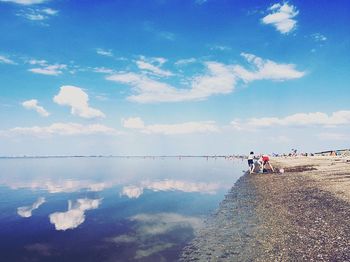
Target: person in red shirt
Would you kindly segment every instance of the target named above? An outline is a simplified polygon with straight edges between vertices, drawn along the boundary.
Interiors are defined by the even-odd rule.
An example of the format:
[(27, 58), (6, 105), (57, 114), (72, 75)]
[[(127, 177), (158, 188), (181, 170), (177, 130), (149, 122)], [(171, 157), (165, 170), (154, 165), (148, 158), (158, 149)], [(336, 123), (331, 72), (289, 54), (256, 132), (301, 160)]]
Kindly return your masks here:
[(261, 159), (262, 161), (262, 169), (264, 169), (267, 164), (268, 166), (272, 171), (273, 173), (274, 171), (274, 169), (269, 161), (270, 161), (269, 156), (267, 155), (262, 155)]

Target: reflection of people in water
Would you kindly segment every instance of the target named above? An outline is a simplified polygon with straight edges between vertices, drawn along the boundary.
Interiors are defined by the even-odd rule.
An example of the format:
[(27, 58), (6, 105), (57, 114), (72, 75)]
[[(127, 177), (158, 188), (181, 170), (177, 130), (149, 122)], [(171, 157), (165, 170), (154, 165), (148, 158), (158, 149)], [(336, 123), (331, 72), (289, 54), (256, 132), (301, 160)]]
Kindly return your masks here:
[(268, 155), (262, 155), (261, 160), (260, 158), (261, 165), (261, 169), (263, 172), (266, 166), (266, 164), (273, 173), (274, 171), (274, 170), (270, 162), (269, 162), (270, 160)]
[(250, 174), (253, 173), (254, 169), (254, 153), (252, 150), (248, 156), (248, 162), (249, 170)]

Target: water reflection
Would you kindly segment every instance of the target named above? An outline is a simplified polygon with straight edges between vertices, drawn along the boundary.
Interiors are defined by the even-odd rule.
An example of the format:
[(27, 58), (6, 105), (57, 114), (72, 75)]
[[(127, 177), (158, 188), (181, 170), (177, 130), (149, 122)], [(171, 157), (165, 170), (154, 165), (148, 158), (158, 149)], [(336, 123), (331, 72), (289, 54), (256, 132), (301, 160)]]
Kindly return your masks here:
[[(155, 214), (139, 214), (129, 218), (131, 221), (136, 222), (129, 234), (124, 234), (113, 237), (107, 239), (107, 241), (111, 242), (118, 246), (129, 245), (133, 245), (135, 248), (134, 259), (139, 259), (151, 256), (157, 253), (165, 251), (177, 245), (178, 245), (180, 239), (190, 239), (203, 224), (203, 220), (201, 218), (190, 216), (186, 216), (175, 213), (159, 213)], [(172, 238), (166, 238), (171, 234)]]
[(164, 158), (160, 161), (149, 158), (98, 158), (48, 159), (0, 159), (2, 170), (0, 174), (0, 254), (5, 261), (174, 261), (184, 245), (190, 241), (203, 224), (203, 218), (215, 209), (227, 191), (241, 174), (241, 162), (218, 159), (211, 161), (204, 158)]
[(143, 194), (144, 189), (155, 191), (155, 192), (160, 191), (175, 191), (175, 190), (184, 192), (189, 193), (194, 192), (198, 192), (204, 194), (215, 194), (220, 187), (220, 183), (198, 183), (186, 181), (176, 180), (165, 180), (161, 181), (153, 181), (142, 182), (140, 186), (127, 186), (123, 187), (121, 194), (126, 196), (130, 198), (137, 198)]
[(102, 199), (89, 199), (79, 199), (75, 202), (68, 200), (68, 211), (64, 212), (56, 212), (49, 215), (50, 222), (55, 225), (55, 230), (63, 230), (72, 229), (77, 227), (85, 221), (85, 211), (98, 208), (101, 203)]
[(108, 187), (106, 183), (95, 183), (91, 181), (77, 180), (67, 179), (65, 180), (61, 180), (57, 181), (53, 180), (39, 181), (33, 180), (35, 181), (15, 181), (11, 183), (6, 183), (10, 188), (15, 190), (18, 189), (44, 190), (50, 193), (66, 193), (77, 192), (81, 190), (85, 190), (89, 191), (96, 192), (102, 191)]
[(19, 216), (27, 218), (32, 216), (32, 211), (39, 208), (44, 202), (45, 204), (45, 198), (43, 197), (39, 197), (32, 205), (28, 206), (19, 207), (17, 208), (17, 212)]

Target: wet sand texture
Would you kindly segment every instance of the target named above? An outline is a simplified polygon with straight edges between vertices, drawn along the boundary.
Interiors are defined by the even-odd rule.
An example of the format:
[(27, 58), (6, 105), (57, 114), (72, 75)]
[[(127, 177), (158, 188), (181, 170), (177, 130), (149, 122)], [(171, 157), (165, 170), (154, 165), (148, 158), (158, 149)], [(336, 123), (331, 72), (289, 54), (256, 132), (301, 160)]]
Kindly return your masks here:
[[(258, 174), (246, 175), (239, 179), (222, 202), (216, 214), (208, 219), (206, 227), (201, 230), (196, 238), (185, 248), (181, 257), (181, 261), (350, 261), (350, 203), (347, 197), (348, 181), (350, 177), (350, 165), (345, 160), (327, 159), (316, 160), (302, 159), (295, 160), (285, 159), (274, 159), (273, 164), (286, 170), (285, 174)], [(343, 179), (334, 180), (337, 176)]]

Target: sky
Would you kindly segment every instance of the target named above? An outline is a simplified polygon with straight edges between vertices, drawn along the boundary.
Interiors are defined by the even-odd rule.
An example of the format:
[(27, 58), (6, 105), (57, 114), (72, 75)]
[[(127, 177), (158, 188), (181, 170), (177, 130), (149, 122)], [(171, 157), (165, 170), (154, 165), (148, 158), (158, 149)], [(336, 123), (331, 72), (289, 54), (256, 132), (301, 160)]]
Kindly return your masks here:
[(164, 0), (126, 1), (106, 0), (102, 1), (80, 0), (0, 0), (0, 155), (110, 155), (245, 154), (253, 149), (256, 153), (289, 152), (293, 148), (306, 152), (350, 148), (350, 97), (349, 93), (350, 67), (350, 2), (338, 0), (283, 1), (241, 0)]

